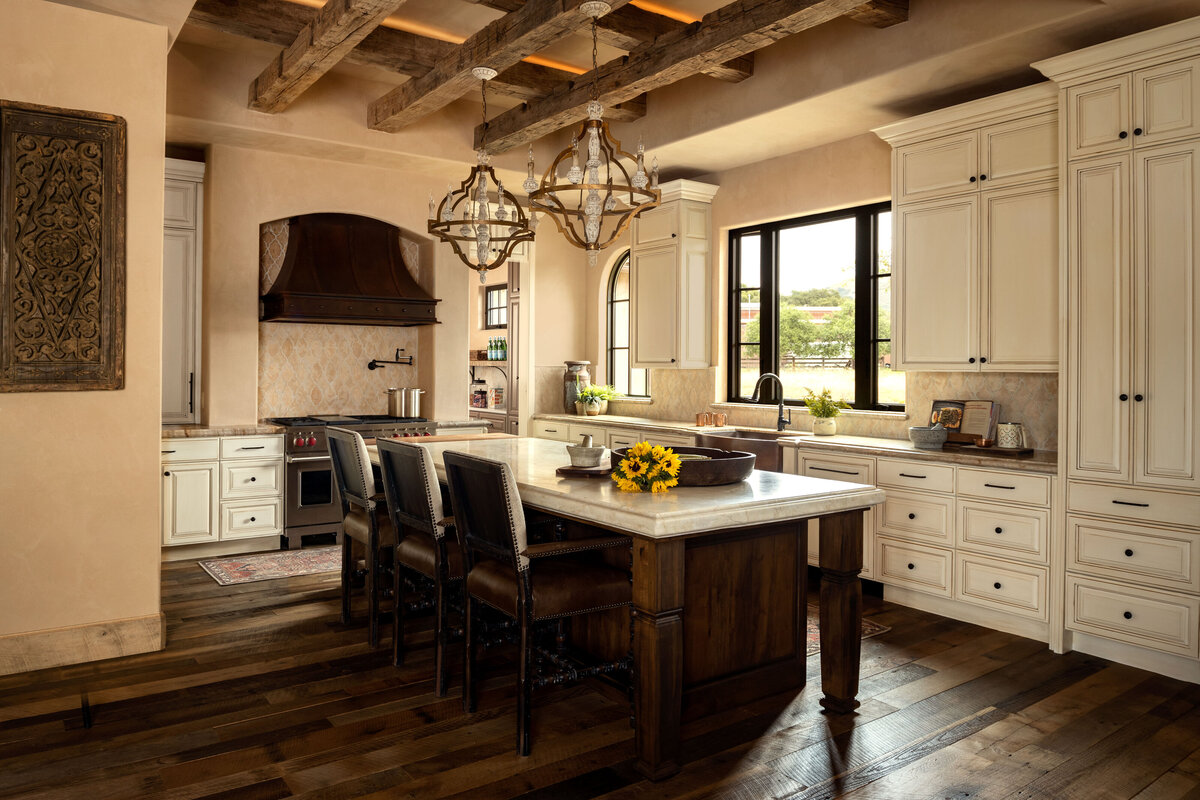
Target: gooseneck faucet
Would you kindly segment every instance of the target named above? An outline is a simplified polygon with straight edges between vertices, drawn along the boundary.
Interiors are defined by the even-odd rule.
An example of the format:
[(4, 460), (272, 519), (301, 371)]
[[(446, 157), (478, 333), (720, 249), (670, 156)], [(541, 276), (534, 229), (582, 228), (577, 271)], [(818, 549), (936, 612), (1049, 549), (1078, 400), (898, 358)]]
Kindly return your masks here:
[(790, 408), (786, 417), (784, 415), (784, 392), (781, 380), (775, 373), (765, 373), (760, 376), (755, 385), (750, 400), (752, 402), (758, 402), (760, 397), (760, 392), (764, 384), (768, 379), (772, 379), (777, 386), (779, 399), (778, 408), (777, 431), (784, 431), (791, 421), (790, 414)]

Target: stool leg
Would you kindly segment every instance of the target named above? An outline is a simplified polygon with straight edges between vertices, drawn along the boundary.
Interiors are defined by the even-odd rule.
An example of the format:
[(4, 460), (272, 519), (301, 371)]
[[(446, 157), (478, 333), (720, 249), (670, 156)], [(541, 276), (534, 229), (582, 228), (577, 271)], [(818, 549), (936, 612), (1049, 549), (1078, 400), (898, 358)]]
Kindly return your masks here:
[(520, 633), (520, 658), (518, 674), (517, 751), (519, 756), (528, 756), (530, 752), (530, 738), (532, 687), (532, 624), (526, 615), (522, 617)]
[(475, 614), (475, 601), (464, 589), (465, 599), (464, 671), (463, 705), (465, 713), (474, 713), (477, 707), (476, 672)]
[(378, 548), (371, 546), (369, 550), (367, 561), (368, 565), (366, 580), (366, 589), (368, 600), (368, 642), (371, 649), (379, 646), (379, 587), (378, 582), (380, 567), (378, 552)]
[(350, 593), (353, 573), (353, 556), (350, 536), (342, 536), (342, 560), (341, 577), (342, 605), (341, 618), (342, 624), (349, 624), (351, 616), (351, 597)]
[(445, 601), (446, 581), (443, 576), (439, 576), (435, 584), (435, 614), (434, 625), (435, 647), (435, 694), (441, 698), (447, 694), (447, 681), (445, 652), (446, 636), (446, 618)]
[(398, 561), (393, 562), (393, 590), (394, 600), (393, 623), (393, 665), (398, 667), (403, 664), (405, 653), (403, 638), (404, 634), (403, 623), (404, 609), (403, 579), (400, 565)]

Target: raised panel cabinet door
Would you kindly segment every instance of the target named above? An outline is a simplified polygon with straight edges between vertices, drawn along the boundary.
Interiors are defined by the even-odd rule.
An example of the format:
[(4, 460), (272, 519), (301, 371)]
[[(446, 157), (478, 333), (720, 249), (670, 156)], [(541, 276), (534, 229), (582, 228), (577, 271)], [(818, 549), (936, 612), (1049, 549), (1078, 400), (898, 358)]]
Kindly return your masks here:
[(1056, 183), (982, 193), (980, 293), (981, 343), (979, 354), (982, 370), (1016, 372), (1056, 372), (1058, 368), (1059, 293), (1058, 188)]
[(1072, 163), (1068, 171), (1068, 310), (1068, 476), (1128, 483), (1132, 476), (1129, 457), (1132, 397), (1129, 335), (1131, 315), (1130, 236), (1130, 156), (1125, 154)]
[(896, 203), (901, 203), (978, 191), (979, 160), (978, 135), (975, 130), (902, 147), (895, 150), (895, 170)]
[[(520, 298), (510, 293), (508, 297), (508, 306), (507, 313), (508, 325), (506, 333), (507, 339), (508, 368), (507, 373), (507, 389), (505, 399), (506, 410), (510, 414), (516, 414), (520, 407), (520, 387), (521, 361), (519, 356), (521, 339), (520, 318)], [(519, 271), (510, 266), (510, 279)]]
[(199, 349), (197, 317), (199, 282), (197, 278), (196, 245), (197, 233), (193, 230), (166, 228), (164, 232), (164, 248), (163, 252), (162, 377), (161, 411), (163, 424), (182, 424), (196, 422), (194, 377), (196, 370), (196, 355)]
[(983, 128), (980, 132), (980, 189), (988, 189), (1055, 179), (1058, 173), (1058, 112), (1049, 112)]
[(1067, 132), (1068, 159), (1072, 159), (1131, 148), (1133, 141), (1131, 119), (1131, 78), (1128, 74), (1071, 87), (1067, 91)]
[(640, 246), (651, 246), (667, 244), (672, 240), (677, 238), (679, 221), (679, 210), (676, 202), (642, 212), (634, 219), (633, 228), (633, 244)]
[(211, 462), (199, 464), (168, 464), (163, 466), (162, 487), (162, 533), (164, 545), (175, 545), (217, 541), (220, 534), (218, 515), (218, 463)]
[(978, 218), (979, 198), (977, 194), (938, 202), (898, 207), (895, 216), (895, 260), (893, 281), (900, 285), (895, 293), (897, 327), (894, 333), (899, 370), (978, 371)]
[(631, 362), (634, 367), (673, 367), (677, 364), (679, 320), (678, 249), (675, 245), (643, 251), (634, 250), (631, 259)]
[(1200, 490), (1200, 388), (1200, 270), (1197, 265), (1200, 235), (1200, 143), (1193, 142), (1135, 151), (1135, 229), (1141, 236), (1136, 243), (1134, 262), (1134, 370), (1133, 391), (1135, 484)]
[(198, 200), (198, 182), (189, 180), (178, 180), (167, 178), (164, 183), (164, 224), (169, 227), (195, 228), (197, 222)]
[(1138, 147), (1197, 135), (1200, 131), (1200, 77), (1197, 73), (1200, 59), (1189, 59), (1135, 72), (1133, 76), (1134, 112), (1134, 145)]

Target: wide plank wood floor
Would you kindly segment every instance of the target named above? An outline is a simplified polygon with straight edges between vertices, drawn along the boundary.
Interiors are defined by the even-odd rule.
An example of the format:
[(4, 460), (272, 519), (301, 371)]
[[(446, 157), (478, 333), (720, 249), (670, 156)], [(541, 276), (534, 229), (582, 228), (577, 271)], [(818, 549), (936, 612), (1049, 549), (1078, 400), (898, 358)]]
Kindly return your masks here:
[[(844, 718), (820, 715), (817, 659), (809, 658), (809, 687), (798, 696), (773, 698), (686, 726), (682, 774), (655, 785), (634, 772), (628, 703), (587, 685), (549, 689), (535, 696), (533, 755), (516, 757), (512, 659), (502, 648), (489, 655), (477, 714), (462, 713), (457, 680), (446, 699), (432, 694), (429, 618), (410, 619), (412, 650), (403, 669), (391, 668), (386, 647), (370, 652), (362, 625), (339, 625), (337, 574), (219, 587), (193, 561), (163, 565), (163, 596), (169, 643), (164, 652), (0, 678), (0, 798), (269, 800), (273, 798), (543, 798), (557, 800), (657, 798), (851, 798), (855, 800), (1200, 799), (1200, 687), (1080, 654), (1054, 655), (1039, 643), (866, 598), (867, 614), (893, 630), (863, 643), (861, 712)], [(86, 693), (95, 719), (92, 729), (83, 728), (80, 695)]]

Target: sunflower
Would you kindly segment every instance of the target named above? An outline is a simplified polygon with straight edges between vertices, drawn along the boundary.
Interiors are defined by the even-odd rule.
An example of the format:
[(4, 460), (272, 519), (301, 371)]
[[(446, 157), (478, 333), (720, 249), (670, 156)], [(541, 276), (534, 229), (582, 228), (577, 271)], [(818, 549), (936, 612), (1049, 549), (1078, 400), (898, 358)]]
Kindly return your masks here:
[(657, 445), (652, 446), (649, 442), (639, 442), (627, 449), (624, 457), (613, 471), (612, 478), (622, 492), (639, 492), (664, 493), (670, 488), (678, 485), (677, 476), (681, 466), (681, 459), (672, 449)]

